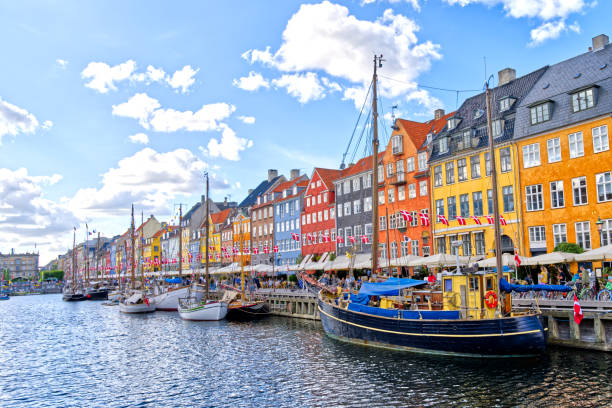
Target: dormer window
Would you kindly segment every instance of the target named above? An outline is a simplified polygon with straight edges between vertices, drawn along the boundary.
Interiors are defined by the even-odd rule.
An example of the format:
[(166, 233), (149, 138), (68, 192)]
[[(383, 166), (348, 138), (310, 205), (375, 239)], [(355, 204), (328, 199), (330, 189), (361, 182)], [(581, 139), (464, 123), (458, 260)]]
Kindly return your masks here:
[(293, 193), (292, 193), (293, 195), (297, 194), (297, 186), (293, 186)]
[(439, 151), (440, 153), (444, 153), (448, 152), (448, 138), (446, 137), (444, 137), (440, 139), (439, 144)]
[(283, 190), (283, 198), (286, 198), (287, 196), (287, 190)]
[(460, 118), (456, 117), (452, 117), (447, 120), (447, 124), (448, 130), (452, 130), (457, 127), (461, 120)]
[(497, 119), (499, 120), (494, 120), (492, 123), (492, 133), (494, 138), (497, 138), (503, 135), (504, 126), (504, 122), (503, 119)]
[(402, 154), (403, 150), (402, 141), (402, 136), (403, 135), (400, 134), (392, 136), (392, 153), (393, 155)]
[(427, 134), (426, 141), (426, 143), (428, 146), (431, 142), (433, 135), (434, 134), (431, 133)]
[(258, 205), (261, 204), (261, 196), (258, 196), (257, 199), (257, 203)]
[(482, 117), (483, 116), (485, 111), (482, 109), (476, 109), (474, 113), (474, 119), (478, 119)]
[(499, 111), (502, 112), (509, 110), (512, 106), (516, 99), (511, 97), (505, 97), (499, 101)]
[(595, 90), (592, 86), (591, 88), (583, 89), (578, 91), (571, 94), (572, 105), (572, 109), (574, 113), (588, 109), (594, 106)]
[(531, 124), (534, 125), (550, 120), (551, 101), (547, 101), (542, 103), (537, 104), (530, 107), (530, 114)]

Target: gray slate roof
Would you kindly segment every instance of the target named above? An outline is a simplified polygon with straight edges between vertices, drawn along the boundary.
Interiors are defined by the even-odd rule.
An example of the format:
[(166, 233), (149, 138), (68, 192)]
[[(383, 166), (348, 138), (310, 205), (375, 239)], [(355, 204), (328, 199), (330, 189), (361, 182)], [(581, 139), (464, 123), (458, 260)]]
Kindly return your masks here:
[[(596, 51), (590, 51), (551, 66), (535, 85), (533, 89), (521, 103), (517, 112), (517, 124), (514, 138), (518, 139), (557, 128), (612, 112), (612, 99), (609, 94), (612, 89), (612, 46), (608, 45), (603, 49)], [(598, 96), (594, 107), (577, 113), (572, 113), (571, 98), (569, 92), (592, 84), (599, 85)], [(529, 105), (550, 99), (553, 103), (550, 120), (536, 125), (531, 125)], [(581, 74), (578, 78), (574, 78), (577, 74)]]
[[(455, 137), (459, 137), (464, 130), (471, 129), (475, 131), (473, 137), (478, 138), (477, 144), (471, 148), (480, 149), (489, 145), (486, 125), (487, 123), (485, 91), (465, 100), (454, 116), (462, 119), (459, 125), (450, 131), (446, 127), (436, 135), (432, 144), (432, 152), (430, 156), (430, 161), (435, 161), (450, 157), (457, 153), (456, 145), (452, 141)], [(491, 89), (492, 120), (504, 119), (504, 133), (495, 139), (496, 143), (502, 142), (511, 139), (515, 132), (515, 118), (516, 110), (537, 81), (548, 68), (544, 67), (495, 88)], [(506, 97), (511, 97), (516, 99), (509, 109), (503, 112), (499, 112), (499, 101)], [(449, 148), (447, 153), (440, 153), (438, 141), (443, 137), (449, 137)], [(481, 116), (475, 118), (475, 113), (479, 110), (483, 111)]]
[(278, 180), (283, 176), (278, 176), (269, 181), (267, 179), (261, 182), (238, 206), (239, 208), (250, 207), (256, 203), (257, 197), (265, 192)]

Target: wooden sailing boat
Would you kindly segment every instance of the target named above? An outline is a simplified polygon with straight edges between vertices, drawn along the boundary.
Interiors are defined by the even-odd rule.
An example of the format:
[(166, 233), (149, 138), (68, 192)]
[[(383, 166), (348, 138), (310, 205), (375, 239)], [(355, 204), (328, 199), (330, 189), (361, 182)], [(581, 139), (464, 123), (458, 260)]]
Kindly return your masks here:
[(204, 321), (211, 321), (222, 320), (226, 316), (228, 309), (228, 303), (224, 301), (214, 301), (209, 298), (210, 277), (209, 270), (209, 238), (210, 234), (209, 191), (209, 184), (208, 173), (205, 173), (206, 179), (206, 230), (205, 245), (206, 243), (205, 254), (206, 259), (205, 268), (206, 273), (205, 288), (205, 297), (200, 301), (196, 293), (186, 298), (179, 299), (178, 311), (181, 318), (185, 320)]
[(131, 241), (131, 289), (120, 303), (119, 308), (120, 312), (128, 314), (136, 314), (154, 312), (156, 309), (154, 302), (149, 301), (144, 285), (144, 276), (142, 266), (141, 267), (141, 287), (137, 290), (135, 287), (135, 242), (134, 219), (134, 209), (132, 204), (131, 223), (130, 235)]
[[(444, 295), (447, 299), (442, 310), (419, 310), (403, 296), (408, 288), (422, 286), (425, 282), (409, 279), (391, 278), (381, 283), (364, 283), (358, 294), (337, 295), (323, 289), (318, 294), (318, 307), (325, 332), (331, 337), (353, 343), (425, 353), (474, 357), (522, 357), (540, 354), (546, 347), (546, 333), (541, 324), (539, 313), (513, 313), (509, 304), (503, 309), (499, 303), (496, 310), (483, 310), (471, 316), (466, 307), (465, 314), (452, 305), (457, 303), (456, 299), (462, 299), (462, 304), (469, 304), (468, 285), (462, 286), (459, 281), (467, 280), (468, 276), (457, 275), (443, 277)], [(483, 274), (479, 279), (486, 282), (501, 301), (500, 282), (502, 276), (497, 189), (495, 174), (495, 160), (492, 160), (493, 187), (497, 265), (497, 274)], [(374, 56), (373, 93), (373, 157), (372, 202), (376, 204), (378, 193), (378, 174), (377, 95), (377, 68), (382, 67), (382, 56)], [(372, 213), (373, 236), (372, 243), (372, 271), (377, 272), (378, 255), (378, 210), (375, 204)], [(487, 86), (488, 131), (491, 157), (495, 157), (493, 146), (491, 123), (490, 94)]]
[(71, 284), (65, 287), (63, 293), (62, 299), (65, 301), (79, 301), (86, 300), (82, 290), (79, 289), (77, 283), (77, 267), (76, 244), (76, 227), (74, 228), (73, 237), (72, 264), (71, 267)]
[[(107, 287), (103, 287), (99, 282), (95, 282), (94, 285), (89, 287), (86, 292), (85, 296), (87, 300), (108, 300), (109, 290)], [(96, 274), (96, 279), (99, 272), (99, 262), (100, 232), (98, 231), (96, 246), (96, 262), (95, 266)]]

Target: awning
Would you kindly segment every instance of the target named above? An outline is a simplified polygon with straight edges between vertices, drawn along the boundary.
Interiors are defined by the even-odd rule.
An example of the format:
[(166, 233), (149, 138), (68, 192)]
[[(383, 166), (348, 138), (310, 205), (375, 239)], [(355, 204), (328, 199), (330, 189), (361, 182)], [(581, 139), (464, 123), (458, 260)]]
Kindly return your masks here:
[(399, 296), (401, 290), (412, 287), (424, 285), (428, 282), (421, 280), (417, 280), (406, 278), (390, 278), (384, 282), (377, 283), (369, 282), (364, 282), (359, 291), (359, 295), (380, 296)]

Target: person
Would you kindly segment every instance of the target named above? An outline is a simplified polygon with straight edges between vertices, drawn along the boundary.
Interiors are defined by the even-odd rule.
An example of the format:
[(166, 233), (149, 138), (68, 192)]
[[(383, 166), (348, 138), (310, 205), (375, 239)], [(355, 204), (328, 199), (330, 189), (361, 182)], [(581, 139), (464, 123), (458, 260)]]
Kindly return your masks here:
[(540, 270), (540, 274), (538, 276), (538, 283), (541, 284), (548, 284), (548, 272), (546, 267), (545, 266), (541, 266)]
[(531, 273), (528, 273), (526, 276), (525, 281), (526, 279), (527, 285), (529, 285), (533, 284), (533, 279), (532, 281)]
[(427, 280), (429, 284), (435, 284), (436, 280), (436, 278), (434, 274), (430, 271), (429, 275)]
[(567, 271), (561, 267), (558, 267), (559, 275), (559, 280), (561, 284), (565, 284), (567, 282), (571, 280), (571, 276)]

